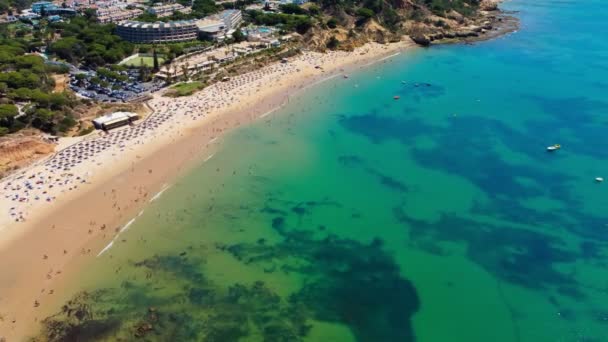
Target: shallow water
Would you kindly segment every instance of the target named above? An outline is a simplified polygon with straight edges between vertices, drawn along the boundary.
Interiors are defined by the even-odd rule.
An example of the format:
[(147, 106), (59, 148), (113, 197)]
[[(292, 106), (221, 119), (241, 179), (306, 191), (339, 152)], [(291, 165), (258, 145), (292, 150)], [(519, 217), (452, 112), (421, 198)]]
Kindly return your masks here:
[[(475, 45), (440, 46), (401, 55), (354, 74), (348, 79), (333, 79), (304, 93), (281, 110), (227, 136), (217, 153), (163, 193), (78, 280), (74, 290), (87, 290), (66, 306), (71, 315), (61, 314), (48, 321), (60, 332), (88, 339), (131, 340), (136, 334), (149, 340), (180, 341), (600, 341), (608, 338), (608, 275), (606, 265), (608, 227), (607, 188), (593, 179), (608, 176), (608, 140), (604, 136), (608, 123), (608, 48), (607, 7), (599, 0), (564, 1), (517, 1), (506, 3), (523, 22), (519, 33)], [(564, 147), (556, 153), (545, 153), (545, 146), (558, 143)]]

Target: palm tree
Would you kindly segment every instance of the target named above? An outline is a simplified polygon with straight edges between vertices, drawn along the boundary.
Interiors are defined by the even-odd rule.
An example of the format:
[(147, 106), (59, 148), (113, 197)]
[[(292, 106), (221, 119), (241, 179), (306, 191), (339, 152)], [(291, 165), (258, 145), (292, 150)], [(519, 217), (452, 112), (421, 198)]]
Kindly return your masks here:
[(171, 84), (173, 80), (171, 75), (171, 71), (170, 73), (169, 69), (166, 69), (166, 82), (167, 84)]
[(184, 64), (183, 63), (181, 67), (184, 81), (188, 81), (189, 79), (189, 64), (187, 63)]

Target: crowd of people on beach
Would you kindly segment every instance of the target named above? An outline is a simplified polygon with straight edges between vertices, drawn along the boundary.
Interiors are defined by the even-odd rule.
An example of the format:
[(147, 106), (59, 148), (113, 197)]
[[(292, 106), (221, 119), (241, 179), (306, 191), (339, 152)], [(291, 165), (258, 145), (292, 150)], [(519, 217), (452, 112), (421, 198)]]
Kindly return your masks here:
[(291, 63), (277, 63), (252, 72), (232, 77), (226, 81), (217, 83), (189, 97), (173, 99), (156, 94), (148, 104), (152, 110), (151, 114), (140, 123), (110, 131), (97, 133), (59, 151), (42, 162), (3, 181), (1, 193), (3, 198), (11, 202), (8, 213), (12, 220), (19, 222), (25, 221), (27, 217), (27, 209), (34, 202), (52, 202), (62, 193), (72, 191), (83, 185), (90, 184), (90, 179), (96, 166), (101, 166), (110, 163), (108, 157), (120, 158), (121, 153), (128, 149), (132, 149), (177, 128), (184, 127), (184, 119), (197, 120), (205, 117), (211, 113), (238, 106), (243, 96), (252, 96), (264, 87), (273, 87), (285, 76), (300, 71)]
[[(292, 60), (281, 63), (275, 63), (253, 71), (225, 79), (210, 86), (190, 96), (177, 98), (169, 98), (157, 93), (147, 103), (153, 112), (141, 122), (106, 132), (99, 132), (59, 151), (50, 157), (30, 167), (3, 180), (0, 186), (0, 200), (5, 199), (8, 204), (8, 214), (13, 221), (22, 222), (26, 220), (28, 210), (37, 202), (54, 202), (61, 193), (69, 192), (91, 183), (91, 178), (94, 172), (116, 160), (120, 160), (126, 149), (133, 150), (160, 137), (179, 134), (188, 126), (186, 120), (195, 121), (205, 117), (212, 113), (220, 113), (226, 110), (244, 111), (267, 90), (273, 90), (278, 86), (287, 86), (291, 75), (300, 73), (304, 70), (310, 74), (322, 75), (325, 71), (325, 66), (339, 63), (345, 52), (331, 52), (324, 54), (305, 52)], [(292, 84), (286, 92), (301, 88), (303, 84)], [(362, 55), (369, 53), (369, 48), (364, 48), (358, 53)], [(258, 105), (265, 105), (262, 99)], [(243, 99), (250, 98), (249, 103)]]

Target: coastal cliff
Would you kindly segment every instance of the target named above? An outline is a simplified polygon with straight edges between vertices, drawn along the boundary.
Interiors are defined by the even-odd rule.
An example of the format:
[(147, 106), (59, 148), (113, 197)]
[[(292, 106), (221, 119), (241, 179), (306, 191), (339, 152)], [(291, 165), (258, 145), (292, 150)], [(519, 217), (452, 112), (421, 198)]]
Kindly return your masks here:
[(328, 1), (320, 1), (325, 18), (316, 25), (303, 36), (304, 43), (309, 47), (317, 50), (336, 49), (349, 51), (368, 42), (389, 43), (408, 37), (421, 46), (427, 46), (433, 43), (445, 43), (488, 39), (515, 30), (517, 26), (517, 20), (498, 9), (499, 0), (405, 0), (352, 2), (346, 1)]

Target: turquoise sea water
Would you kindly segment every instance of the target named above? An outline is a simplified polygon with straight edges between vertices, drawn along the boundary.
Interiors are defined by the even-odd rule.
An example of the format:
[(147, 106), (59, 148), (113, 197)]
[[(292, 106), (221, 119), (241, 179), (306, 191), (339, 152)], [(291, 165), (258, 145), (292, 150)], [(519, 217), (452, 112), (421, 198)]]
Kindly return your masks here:
[[(131, 340), (136, 336), (148, 340), (179, 341), (608, 341), (608, 187), (593, 181), (595, 177), (608, 177), (608, 24), (608, 6), (600, 0), (561, 1), (517, 0), (503, 5), (522, 20), (520, 32), (479, 44), (440, 46), (401, 55), (351, 75), (349, 79), (333, 79), (308, 91), (277, 112), (224, 138), (221, 149), (153, 202), (116, 245), (79, 276), (81, 294), (66, 307), (94, 315), (58, 315), (50, 322), (83, 339)], [(556, 153), (545, 153), (545, 146), (558, 143), (564, 147)]]

